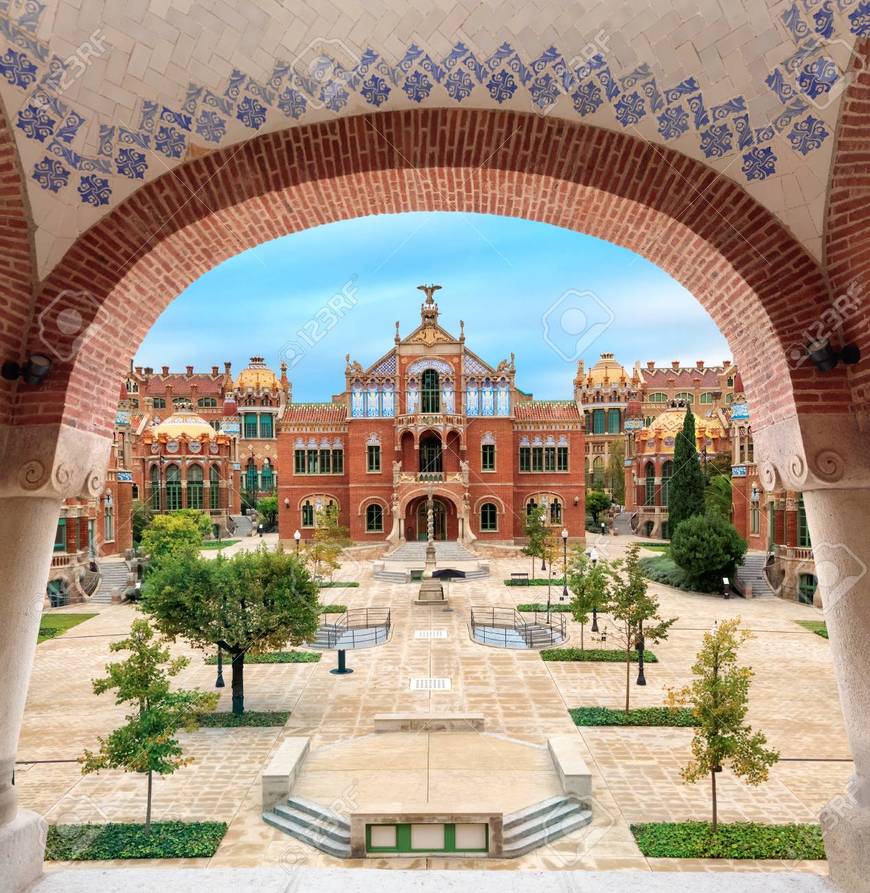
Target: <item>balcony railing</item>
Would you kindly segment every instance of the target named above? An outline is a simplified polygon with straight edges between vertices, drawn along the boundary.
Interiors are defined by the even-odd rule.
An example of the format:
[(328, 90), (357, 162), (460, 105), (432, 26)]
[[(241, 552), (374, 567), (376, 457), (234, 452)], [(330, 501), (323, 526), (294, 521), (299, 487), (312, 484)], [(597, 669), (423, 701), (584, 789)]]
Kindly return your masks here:
[(464, 483), (463, 472), (400, 472), (398, 478), (397, 483), (425, 483), (429, 482), (448, 483)]
[(810, 561), (814, 560), (814, 556), (812, 547), (800, 547), (781, 545), (776, 545), (775, 552), (777, 558), (802, 561)]
[(463, 415), (456, 413), (421, 413), (403, 414), (396, 417), (396, 421), (399, 426), (405, 426), (414, 427), (425, 426), (437, 428), (439, 427), (462, 426), (464, 422)]

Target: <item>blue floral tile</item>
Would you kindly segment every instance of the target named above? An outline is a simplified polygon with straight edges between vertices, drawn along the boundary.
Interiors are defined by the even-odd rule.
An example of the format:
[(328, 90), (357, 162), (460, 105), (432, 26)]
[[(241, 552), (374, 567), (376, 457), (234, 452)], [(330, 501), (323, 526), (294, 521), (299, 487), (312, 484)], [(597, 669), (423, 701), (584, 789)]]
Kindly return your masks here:
[(743, 155), (743, 164), (741, 170), (748, 181), (763, 180), (775, 173), (775, 166), (777, 157), (770, 147), (760, 147), (756, 146)]
[(116, 161), (116, 169), (118, 173), (130, 179), (143, 179), (147, 168), (146, 156), (131, 147), (123, 147), (119, 149)]
[(54, 127), (57, 122), (54, 118), (50, 117), (43, 107), (35, 106), (31, 104), (23, 107), (18, 113), (17, 127), (30, 139), (43, 143), (47, 137), (52, 135)]
[(812, 61), (802, 69), (798, 79), (798, 83), (801, 90), (812, 99), (822, 94), (829, 92), (839, 77), (839, 72), (835, 63), (829, 59), (823, 57)]
[(10, 48), (0, 58), (0, 74), (6, 79), (9, 84), (25, 89), (32, 85), (36, 80), (37, 66), (31, 62), (23, 52), (18, 52)]
[(174, 127), (160, 125), (155, 136), (155, 150), (170, 158), (181, 158), (185, 151), (186, 144), (185, 135)]
[(208, 142), (216, 144), (219, 143), (226, 133), (226, 120), (215, 112), (209, 109), (203, 109), (196, 123), (196, 132)]
[(89, 174), (81, 177), (79, 185), (77, 189), (83, 203), (90, 204), (96, 207), (108, 204), (111, 196), (111, 191), (108, 180), (93, 174)]
[(766, 85), (777, 95), (781, 102), (786, 103), (794, 96), (796, 92), (792, 86), (786, 81), (782, 72), (778, 67), (768, 74), (765, 80)]
[(802, 18), (796, 2), (793, 2), (789, 8), (782, 14), (781, 19), (788, 30), (792, 38), (796, 43), (805, 38), (809, 33), (809, 28)]
[(709, 123), (709, 116), (702, 95), (699, 93), (688, 97), (687, 101), (690, 110), (693, 114), (694, 118), (694, 127), (698, 130)]
[(850, 26), (850, 32), (860, 37), (865, 37), (870, 36), (870, 0), (866, 0), (860, 4), (857, 9), (852, 12), (848, 15)]
[(579, 86), (572, 95), (572, 101), (575, 111), (583, 117), (593, 113), (602, 105), (604, 101), (600, 87), (592, 81), (587, 81)]
[(69, 183), (70, 171), (62, 165), (60, 161), (54, 158), (44, 157), (42, 161), (35, 163), (32, 176), (42, 189), (57, 193)]
[(661, 114), (657, 116), (658, 126), (658, 131), (664, 139), (668, 140), (677, 138), (689, 130), (689, 117), (688, 113), (680, 103), (667, 108)]
[(717, 158), (725, 156), (733, 150), (733, 135), (727, 124), (715, 124), (700, 133), (701, 138), (700, 147), (706, 158)]
[(379, 107), (389, 98), (390, 88), (382, 77), (374, 74), (362, 83), (361, 93), (368, 103), (375, 107)]
[(258, 130), (265, 122), (267, 113), (266, 107), (250, 96), (246, 96), (240, 101), (236, 110), (236, 118), (241, 121), (244, 125), (254, 130)]
[(491, 98), (500, 104), (513, 97), (517, 89), (516, 81), (513, 75), (508, 70), (501, 70), (494, 74), (486, 84), (487, 89)]
[(622, 95), (615, 105), (615, 112), (617, 121), (624, 127), (636, 124), (646, 115), (645, 103), (643, 97), (636, 91), (631, 93)]
[(159, 106), (156, 102), (146, 100), (143, 104), (140, 116), (140, 120), (139, 131), (152, 132), (156, 123)]
[(471, 93), (474, 87), (474, 83), (468, 71), (461, 67), (457, 67), (446, 76), (444, 83), (445, 88), (448, 94), (454, 101), (459, 102), (467, 98)]
[(788, 140), (796, 151), (805, 156), (811, 151), (818, 149), (830, 134), (822, 121), (811, 115), (805, 119), (796, 123), (792, 129), (787, 135)]
[(433, 84), (429, 77), (423, 72), (418, 70), (411, 73), (406, 79), (402, 87), (407, 97), (418, 104), (429, 97)]
[(304, 95), (291, 87), (286, 87), (278, 99), (277, 106), (288, 118), (298, 119), (307, 109), (308, 103)]
[(833, 36), (834, 30), (834, 13), (831, 0), (825, 0), (820, 9), (813, 13), (814, 27), (815, 32), (827, 40)]
[(545, 110), (551, 107), (557, 101), (560, 94), (559, 86), (555, 78), (550, 73), (547, 73), (534, 79), (531, 83), (530, 90), (534, 105), (541, 110)]
[(754, 137), (748, 114), (735, 116), (733, 120), (738, 139), (738, 148), (741, 150), (745, 149), (752, 145), (754, 141)]
[(699, 91), (698, 83), (694, 77), (690, 77), (685, 79), (673, 87), (664, 90), (664, 99), (667, 104), (673, 103), (685, 96)]
[(59, 128), (56, 133), (56, 138), (71, 144), (81, 127), (87, 121), (84, 117), (75, 111), (70, 111)]

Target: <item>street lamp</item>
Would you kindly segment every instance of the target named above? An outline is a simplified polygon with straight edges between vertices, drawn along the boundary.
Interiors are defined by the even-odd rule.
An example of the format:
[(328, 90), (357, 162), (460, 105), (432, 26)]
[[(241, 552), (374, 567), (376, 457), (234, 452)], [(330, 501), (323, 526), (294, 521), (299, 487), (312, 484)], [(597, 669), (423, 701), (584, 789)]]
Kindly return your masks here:
[(264, 529), (264, 525), (260, 522), (258, 525), (258, 533), (260, 538), (262, 538)]
[(563, 528), (561, 535), (563, 546), (563, 589), (560, 601), (566, 601), (568, 597), (567, 578), (567, 545), (569, 534), (567, 528)]
[[(593, 605), (593, 616), (591, 628), (591, 632), (598, 632), (599, 630), (597, 619), (597, 609), (595, 605)], [(597, 551), (593, 545), (589, 552), (589, 557), (593, 569), (597, 563), (598, 555)]]
[(223, 676), (223, 668), (222, 649), (220, 645), (218, 646), (217, 661), (217, 675), (215, 685), (216, 688), (221, 688), (225, 687), (225, 684)]
[(301, 535), (300, 531), (298, 529), (294, 532), (293, 537), (295, 542), (296, 554), (298, 557), (299, 549), (300, 545)]
[[(547, 514), (546, 507), (549, 503), (545, 500), (542, 500), (542, 509), (540, 517), (541, 519), (542, 525), (546, 525), (547, 518)], [(541, 570), (546, 571), (547, 569), (545, 559), (545, 553), (542, 548), (542, 559)]]
[(640, 622), (638, 630), (638, 636), (636, 644), (636, 648), (638, 653), (638, 676), (636, 682), (637, 686), (643, 686), (647, 685), (644, 673), (644, 657), (645, 645), (642, 626)]

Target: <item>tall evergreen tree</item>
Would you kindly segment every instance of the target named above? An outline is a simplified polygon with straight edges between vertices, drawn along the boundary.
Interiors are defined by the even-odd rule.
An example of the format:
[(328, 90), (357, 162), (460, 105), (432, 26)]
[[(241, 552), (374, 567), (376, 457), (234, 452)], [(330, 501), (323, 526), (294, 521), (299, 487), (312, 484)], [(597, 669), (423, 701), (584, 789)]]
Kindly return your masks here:
[(695, 420), (691, 409), (687, 409), (682, 431), (676, 437), (673, 465), (673, 472), (670, 482), (668, 506), (669, 516), (669, 528), (672, 536), (680, 522), (694, 516), (705, 514), (705, 480), (696, 448)]

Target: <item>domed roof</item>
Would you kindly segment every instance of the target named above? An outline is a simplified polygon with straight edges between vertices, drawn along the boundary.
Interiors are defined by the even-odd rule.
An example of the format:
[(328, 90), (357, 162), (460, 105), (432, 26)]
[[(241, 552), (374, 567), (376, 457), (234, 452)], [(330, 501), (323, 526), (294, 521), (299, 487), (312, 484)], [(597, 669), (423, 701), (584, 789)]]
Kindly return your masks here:
[(686, 407), (672, 407), (659, 415), (654, 419), (649, 427), (650, 431), (660, 430), (666, 433), (676, 433), (682, 431), (686, 415)]
[(628, 378), (625, 369), (619, 362), (615, 360), (613, 353), (602, 353), (599, 360), (590, 368), (588, 375), (594, 385), (603, 383), (606, 377), (611, 384), (618, 384), (620, 379), (624, 377)]
[(179, 408), (174, 413), (152, 429), (156, 435), (165, 434), (172, 439), (184, 435), (192, 439), (215, 436), (215, 432), (211, 425), (190, 409)]
[(279, 382), (274, 372), (266, 366), (264, 358), (259, 356), (253, 356), (250, 360), (248, 367), (241, 371), (235, 383), (236, 389), (243, 390), (251, 389), (255, 390), (272, 389), (280, 387)]

